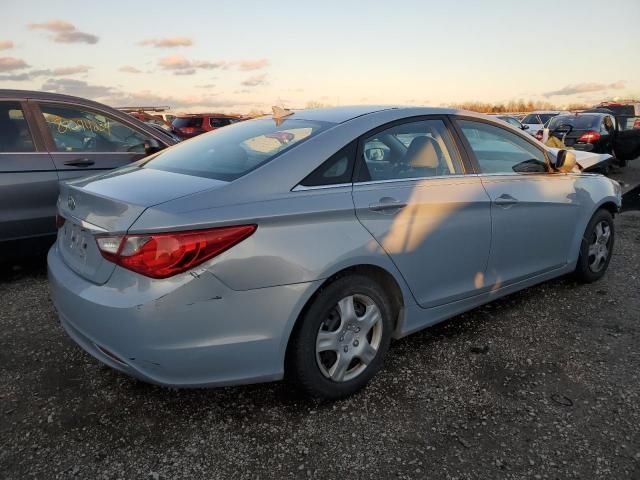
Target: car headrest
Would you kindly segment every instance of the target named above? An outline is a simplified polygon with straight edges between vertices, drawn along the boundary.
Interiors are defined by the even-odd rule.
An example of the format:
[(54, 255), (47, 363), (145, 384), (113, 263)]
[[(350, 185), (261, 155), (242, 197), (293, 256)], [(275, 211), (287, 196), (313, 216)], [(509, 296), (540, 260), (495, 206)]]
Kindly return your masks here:
[(413, 139), (405, 155), (405, 159), (404, 163), (410, 167), (415, 168), (437, 168), (439, 165), (439, 147), (433, 138), (425, 136), (420, 136)]

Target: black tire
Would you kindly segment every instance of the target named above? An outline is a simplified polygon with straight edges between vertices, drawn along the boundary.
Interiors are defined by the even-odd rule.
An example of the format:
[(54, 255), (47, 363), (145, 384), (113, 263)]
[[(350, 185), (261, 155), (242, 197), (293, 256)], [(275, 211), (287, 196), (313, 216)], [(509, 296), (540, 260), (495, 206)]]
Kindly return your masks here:
[[(287, 358), (286, 373), (288, 380), (310, 397), (320, 399), (333, 400), (349, 396), (362, 389), (381, 368), (383, 364), (383, 358), (389, 347), (393, 326), (394, 314), (392, 304), (388, 296), (378, 283), (363, 274), (351, 274), (337, 279), (325, 287), (319, 292), (298, 322), (290, 340)], [(354, 362), (360, 362), (362, 370), (354, 378), (337, 381), (327, 377), (328, 371), (321, 371), (321, 353), (316, 353), (316, 342), (321, 329), (328, 333), (335, 333), (327, 330), (327, 323), (332, 317), (339, 325), (343, 325), (338, 302), (355, 295), (353, 305), (358, 306), (358, 299), (371, 300), (379, 310), (381, 320), (367, 332), (356, 333), (352, 330), (347, 331), (349, 345), (340, 342), (339, 350), (354, 346), (350, 355), (354, 355), (359, 339), (362, 344), (374, 332), (379, 343), (374, 357), (366, 365), (359, 359), (354, 357)], [(343, 333), (343, 329), (336, 327), (334, 332)], [(337, 363), (341, 351), (335, 351)], [(355, 320), (359, 321), (358, 308), (354, 308), (357, 316)], [(356, 371), (356, 367), (348, 367)]]
[[(605, 273), (607, 269), (612, 255), (615, 238), (615, 227), (612, 214), (608, 211), (604, 209), (600, 209), (592, 217), (586, 229), (582, 239), (579, 256), (574, 275), (579, 282), (586, 283), (591, 283), (600, 279)], [(589, 255), (589, 249), (594, 243), (597, 236), (596, 230), (600, 224), (608, 226), (610, 233), (609, 237), (605, 245), (608, 252), (605, 259), (597, 263), (598, 268), (594, 270), (595, 255)]]

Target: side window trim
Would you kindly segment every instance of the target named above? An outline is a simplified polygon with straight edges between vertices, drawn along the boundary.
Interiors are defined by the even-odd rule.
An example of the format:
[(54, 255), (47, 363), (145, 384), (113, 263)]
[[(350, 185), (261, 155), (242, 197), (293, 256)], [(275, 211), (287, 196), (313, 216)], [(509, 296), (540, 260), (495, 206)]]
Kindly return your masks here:
[(496, 174), (482, 173), (479, 162), (471, 146), (458, 123), (457, 120), (465, 120), (489, 125), (503, 130), (517, 136), (528, 143), (536, 149), (541, 152), (544, 157), (547, 168), (547, 172), (551, 171), (550, 168), (550, 159), (547, 150), (541, 147), (528, 138), (526, 133), (520, 134), (512, 131), (496, 123), (480, 118), (463, 115), (451, 115), (452, 126), (462, 146), (472, 162), (476, 174), (482, 176), (493, 175), (513, 175), (517, 176), (528, 175), (540, 175), (540, 172), (507, 172)]

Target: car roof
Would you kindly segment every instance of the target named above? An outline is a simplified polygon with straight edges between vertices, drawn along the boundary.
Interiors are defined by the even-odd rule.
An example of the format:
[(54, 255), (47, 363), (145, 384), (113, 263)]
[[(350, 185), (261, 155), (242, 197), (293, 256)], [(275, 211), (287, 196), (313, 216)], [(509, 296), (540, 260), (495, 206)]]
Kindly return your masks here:
[(114, 108), (101, 103), (84, 98), (70, 95), (51, 92), (47, 92), (15, 89), (0, 89), (0, 98), (5, 99), (30, 99), (46, 101), (61, 101), (81, 103), (88, 105), (93, 105), (102, 108), (106, 107), (114, 110)]
[(460, 113), (460, 110), (443, 108), (421, 107), (387, 106), (371, 106), (360, 105), (356, 106), (347, 106), (298, 110), (292, 110), (292, 114), (285, 118), (315, 121), (321, 121), (331, 123), (341, 123), (366, 115), (390, 110), (394, 110), (400, 113), (406, 111), (412, 115), (427, 115)]

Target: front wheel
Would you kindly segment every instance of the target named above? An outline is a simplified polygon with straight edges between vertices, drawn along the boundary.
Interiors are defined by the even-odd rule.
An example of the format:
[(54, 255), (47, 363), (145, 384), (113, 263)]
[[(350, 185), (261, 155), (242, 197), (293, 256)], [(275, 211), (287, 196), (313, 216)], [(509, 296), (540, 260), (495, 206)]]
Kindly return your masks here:
[(576, 266), (575, 274), (578, 280), (586, 283), (590, 283), (598, 280), (603, 276), (607, 269), (612, 255), (615, 233), (613, 218), (610, 212), (601, 208), (594, 215), (590, 221), (586, 229), (582, 240), (578, 262)]
[(355, 274), (339, 278), (319, 292), (302, 318), (291, 340), (287, 369), (287, 376), (306, 393), (315, 398), (336, 399), (348, 396), (363, 388), (382, 366), (383, 357), (389, 346), (393, 324), (393, 309), (385, 292), (377, 283), (365, 276)]

